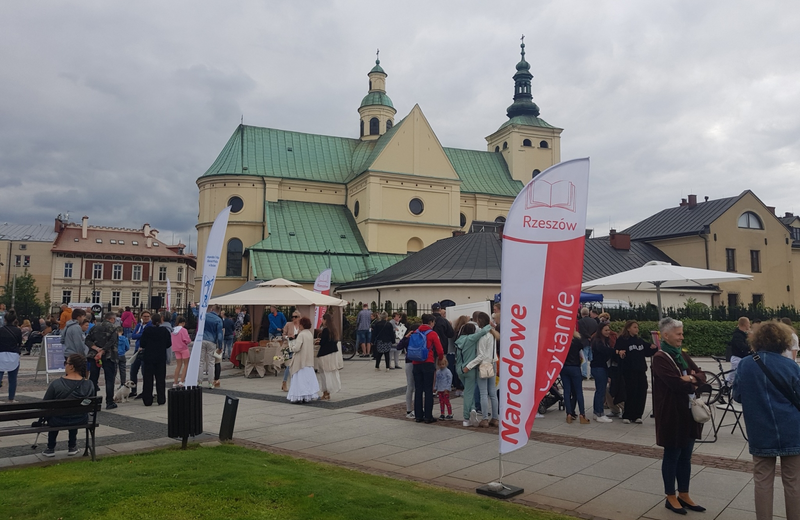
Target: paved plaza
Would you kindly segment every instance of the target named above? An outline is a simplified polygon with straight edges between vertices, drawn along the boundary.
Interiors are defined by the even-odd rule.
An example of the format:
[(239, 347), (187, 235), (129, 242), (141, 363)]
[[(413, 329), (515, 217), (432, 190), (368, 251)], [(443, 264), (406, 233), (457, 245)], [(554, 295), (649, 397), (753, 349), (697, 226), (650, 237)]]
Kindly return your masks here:
[[(329, 401), (302, 405), (288, 403), (281, 389), (281, 378), (270, 375), (262, 379), (244, 379), (241, 371), (224, 362), (221, 389), (204, 391), (204, 434), (194, 440), (213, 443), (219, 430), (225, 395), (240, 398), (234, 438), (243, 445), (400, 478), (411, 479), (473, 494), (475, 488), (498, 478), (497, 430), (463, 428), (458, 420), (426, 425), (405, 419), (405, 377), (404, 370), (376, 371), (372, 362), (356, 358), (346, 362), (341, 374), (343, 389)], [(531, 443), (503, 458), (504, 482), (525, 488), (517, 502), (584, 518), (631, 519), (677, 518), (665, 509), (660, 466), (661, 449), (655, 446), (654, 421), (646, 417), (642, 425), (625, 425), (616, 418), (612, 424), (567, 424), (555, 406), (534, 424)], [(748, 447), (740, 432), (723, 427), (717, 443), (696, 446), (691, 493), (696, 502), (708, 508), (702, 518), (726, 520), (754, 518), (753, 487)], [(101, 412), (98, 431), (98, 456), (148, 449), (178, 443), (167, 437), (167, 406), (144, 407), (140, 401), (131, 401), (110, 412)], [(66, 435), (62, 432), (55, 459), (44, 458), (39, 450), (31, 451), (32, 438), (23, 436), (0, 438), (0, 467), (66, 460)], [(37, 384), (32, 381), (35, 359), (22, 357), (19, 400), (42, 398), (45, 388), (42, 373)], [(781, 483), (776, 481), (775, 516), (785, 517)], [(588, 409), (594, 389), (592, 380), (583, 385)], [(461, 398), (452, 400), (457, 420), (461, 415)], [(699, 365), (713, 371), (712, 362), (701, 358)]]

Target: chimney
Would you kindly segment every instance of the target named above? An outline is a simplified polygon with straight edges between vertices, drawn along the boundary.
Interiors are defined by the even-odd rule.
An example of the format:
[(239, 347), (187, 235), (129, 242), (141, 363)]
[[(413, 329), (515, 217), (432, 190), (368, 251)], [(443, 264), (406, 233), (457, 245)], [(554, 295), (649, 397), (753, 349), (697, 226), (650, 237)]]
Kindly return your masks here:
[(590, 239), (593, 234), (594, 230), (593, 228), (586, 228), (585, 231), (585, 239)]
[(679, 207), (683, 207), (688, 205), (687, 199), (683, 198), (681, 200), (681, 204), (680, 202)]
[(61, 219), (61, 215), (59, 215), (59, 216), (55, 218), (54, 232), (59, 234), (64, 227), (64, 226)]
[(609, 239), (611, 247), (618, 250), (630, 250), (630, 245), (631, 243), (629, 234), (617, 233), (616, 229), (610, 229)]
[(456, 230), (458, 231), (453, 231), (452, 234), (453, 237), (462, 236), (466, 234), (466, 232), (461, 230)]
[(775, 215), (776, 214), (775, 212), (776, 208), (773, 206), (767, 206), (767, 208), (771, 213), (771, 214)]
[(688, 196), (688, 205), (689, 209), (692, 209), (696, 207), (697, 203), (697, 195), (691, 194), (689, 195)]
[(790, 218), (794, 217), (794, 214), (791, 212), (786, 212), (784, 218)]
[(143, 227), (143, 234), (145, 237), (149, 237), (151, 229), (149, 223), (145, 223)]
[(146, 246), (147, 248), (151, 248), (153, 243), (153, 237), (151, 236), (147, 236), (146, 239)]
[(82, 219), (82, 239), (87, 239), (88, 237), (88, 216), (83, 216)]

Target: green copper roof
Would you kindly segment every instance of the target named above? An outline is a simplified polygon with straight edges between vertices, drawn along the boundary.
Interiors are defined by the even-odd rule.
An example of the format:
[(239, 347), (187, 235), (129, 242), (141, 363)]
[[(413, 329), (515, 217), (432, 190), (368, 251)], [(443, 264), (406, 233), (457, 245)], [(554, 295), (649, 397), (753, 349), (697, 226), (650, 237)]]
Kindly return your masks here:
[(380, 60), (378, 59), (377, 58), (375, 66), (371, 69), (370, 73), (381, 73), (385, 75), (386, 74), (385, 72), (380, 65)]
[(350, 211), (344, 206), (290, 201), (268, 202), (267, 220), (270, 237), (248, 248), (253, 276), (258, 279), (284, 278), (297, 282), (312, 283), (321, 271), (328, 267), (329, 260), (333, 269), (333, 282), (339, 284), (353, 281), (358, 278), (364, 278), (390, 266), (407, 256), (400, 254), (369, 253)]
[(446, 154), (462, 182), (460, 189), (461, 193), (477, 193), (516, 197), (524, 186), (521, 182), (513, 179), (501, 154), (470, 150), (450, 148), (443, 148)]
[(539, 117), (535, 117), (530, 115), (519, 115), (511, 118), (500, 126), (498, 130), (506, 127), (511, 125), (515, 125), (532, 126), (544, 128), (556, 128), (551, 125)]
[(388, 95), (383, 92), (369, 92), (363, 99), (361, 103), (360, 107), (375, 105), (381, 105), (390, 107), (394, 108), (391, 100)]

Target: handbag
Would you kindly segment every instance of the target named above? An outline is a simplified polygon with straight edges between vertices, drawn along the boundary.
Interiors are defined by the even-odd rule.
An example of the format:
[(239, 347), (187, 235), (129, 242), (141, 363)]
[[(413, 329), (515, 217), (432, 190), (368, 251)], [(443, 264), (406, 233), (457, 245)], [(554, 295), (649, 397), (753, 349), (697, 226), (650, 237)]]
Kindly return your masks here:
[[(712, 417), (712, 412), (708, 405), (700, 399), (695, 396), (689, 398), (690, 402), (691, 415), (696, 423), (703, 424), (710, 421)], [(673, 363), (680, 374), (683, 375), (683, 373), (678, 366), (674, 359), (669, 354), (665, 354)]]
[(765, 365), (763, 361), (757, 353), (753, 351), (752, 357), (767, 377), (778, 390), (800, 411), (800, 399), (792, 389), (788, 389), (779, 382), (774, 376), (771, 370)]
[(495, 377), (494, 363), (488, 362), (481, 362), (479, 366), (479, 378), (484, 379)]

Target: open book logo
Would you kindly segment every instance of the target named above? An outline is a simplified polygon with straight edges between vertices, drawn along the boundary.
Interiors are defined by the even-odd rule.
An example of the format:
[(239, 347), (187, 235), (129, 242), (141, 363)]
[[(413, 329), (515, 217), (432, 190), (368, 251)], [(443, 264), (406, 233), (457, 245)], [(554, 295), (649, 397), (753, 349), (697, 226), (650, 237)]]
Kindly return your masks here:
[(576, 212), (576, 206), (575, 185), (571, 182), (567, 180), (562, 180), (552, 183), (542, 180), (534, 180), (531, 184), (528, 189), (526, 201), (526, 209), (541, 207), (561, 208), (572, 212)]

